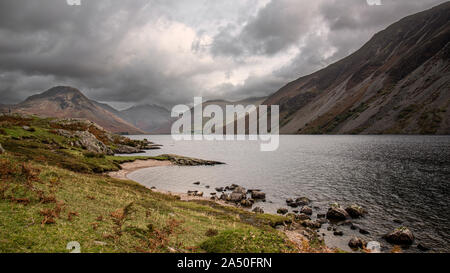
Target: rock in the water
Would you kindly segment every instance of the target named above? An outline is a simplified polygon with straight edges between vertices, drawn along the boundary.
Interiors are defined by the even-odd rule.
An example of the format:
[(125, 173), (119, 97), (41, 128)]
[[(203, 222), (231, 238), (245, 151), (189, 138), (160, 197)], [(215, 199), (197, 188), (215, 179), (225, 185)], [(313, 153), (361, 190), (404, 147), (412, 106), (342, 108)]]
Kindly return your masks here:
[(229, 194), (223, 193), (222, 194), (220, 197), (221, 200), (226, 201), (230, 199), (230, 198)]
[(354, 237), (349, 241), (348, 246), (353, 249), (361, 249), (365, 248), (367, 244), (364, 240), (357, 237)]
[(235, 190), (234, 188), (233, 193), (238, 193), (246, 195), (247, 192), (245, 188), (238, 186), (239, 187), (235, 187)]
[(336, 236), (342, 236), (345, 234), (341, 231), (336, 230), (336, 232), (335, 230), (333, 234)]
[(363, 208), (360, 206), (356, 204), (353, 204), (345, 209), (346, 212), (353, 218), (358, 218), (363, 216), (365, 212)]
[(370, 234), (370, 232), (362, 228), (359, 228), (359, 233), (366, 235)]
[(252, 210), (254, 211), (252, 212), (259, 213), (263, 214), (264, 212), (264, 210), (260, 207), (256, 207)]
[(381, 251), (381, 244), (379, 242), (375, 241), (371, 241), (367, 243), (366, 249), (372, 253), (380, 253)]
[(246, 207), (248, 208), (253, 206), (253, 204), (250, 200), (244, 199), (240, 201), (240, 203), (242, 207)]
[(341, 208), (339, 204), (335, 203), (336, 204), (332, 204), (327, 213), (327, 218), (331, 220), (346, 220), (349, 216), (347, 212), (343, 209)]
[(392, 232), (384, 236), (385, 239), (390, 243), (400, 245), (410, 245), (414, 242), (414, 237), (413, 233), (407, 228), (405, 227), (401, 227), (396, 229)]
[(304, 206), (301, 210), (300, 212), (307, 215), (312, 215), (313, 212), (311, 208), (307, 206)]
[(200, 185), (200, 182), (197, 181), (197, 182), (192, 183), (195, 185)]
[(295, 201), (295, 203), (299, 206), (305, 206), (310, 204), (311, 202), (311, 200), (305, 197), (299, 197), (301, 198), (297, 198)]
[(201, 197), (205, 194), (204, 193), (200, 191), (188, 191), (187, 194), (188, 192), (188, 196), (192, 196)]
[(224, 188), (222, 187), (218, 187), (214, 189), (218, 192), (223, 192), (224, 190)]
[(317, 214), (317, 218), (320, 218), (318, 219), (322, 218), (326, 218), (326, 214)]
[(5, 151), (1, 144), (0, 145), (0, 154), (6, 153), (5, 152)]
[(252, 191), (251, 195), (252, 199), (256, 199), (261, 200), (266, 198), (266, 194), (264, 192), (258, 191)]
[(233, 192), (230, 196), (230, 201), (235, 202), (237, 203), (246, 198), (246, 195), (241, 193), (237, 193)]
[(422, 243), (419, 243), (417, 247), (418, 247), (418, 249), (425, 252), (430, 250), (431, 248), (426, 245)]
[(319, 229), (322, 225), (321, 223), (317, 221), (305, 220), (304, 222), (303, 220), (301, 224), (305, 227), (307, 227), (313, 229)]
[(299, 214), (295, 216), (295, 220), (302, 221), (307, 220), (311, 220), (310, 216), (309, 216), (305, 214), (301, 213), (302, 214)]
[(288, 209), (284, 208), (279, 208), (277, 211), (278, 214), (284, 215), (288, 213)]

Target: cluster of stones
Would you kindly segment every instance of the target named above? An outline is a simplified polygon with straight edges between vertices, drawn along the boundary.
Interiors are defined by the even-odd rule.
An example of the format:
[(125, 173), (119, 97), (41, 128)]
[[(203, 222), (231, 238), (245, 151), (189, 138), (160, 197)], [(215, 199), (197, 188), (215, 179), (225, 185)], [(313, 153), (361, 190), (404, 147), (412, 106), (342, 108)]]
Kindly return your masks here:
[[(313, 211), (310, 205), (312, 201), (305, 197), (302, 197), (294, 199), (290, 198), (286, 200), (287, 207), (288, 206), (295, 209), (290, 214), (288, 208), (279, 208), (277, 211), (278, 214), (289, 216), (291, 217), (302, 226), (313, 230), (317, 230), (321, 228), (323, 224), (328, 223), (334, 224), (328, 227), (328, 231), (333, 231), (333, 235), (338, 236), (342, 236), (345, 234), (340, 230), (335, 226), (349, 226), (353, 230), (359, 230), (360, 234), (366, 235), (370, 234), (368, 231), (353, 224), (351, 219), (357, 219), (365, 216), (367, 212), (360, 206), (355, 203), (344, 208), (337, 203), (332, 203), (325, 214), (317, 213), (317, 219), (313, 220), (311, 218)], [(391, 244), (403, 246), (413, 244), (414, 240), (414, 236), (408, 228), (404, 227), (400, 227), (382, 237)], [(360, 249), (364, 249), (367, 247), (367, 243), (363, 238), (353, 237), (348, 243), (349, 247), (355, 250)], [(426, 246), (419, 244), (418, 247), (422, 250), (429, 250)]]
[[(230, 203), (232, 203), (240, 207), (248, 208), (252, 208), (255, 203), (259, 201), (265, 202), (266, 198), (266, 194), (260, 190), (254, 189), (248, 189), (248, 190), (241, 186), (234, 184), (224, 187), (219, 187), (215, 188), (216, 192), (222, 194), (218, 197), (216, 193), (213, 193), (211, 199), (216, 200), (218, 199)], [(257, 207), (252, 211), (259, 213), (263, 213), (263, 209)]]

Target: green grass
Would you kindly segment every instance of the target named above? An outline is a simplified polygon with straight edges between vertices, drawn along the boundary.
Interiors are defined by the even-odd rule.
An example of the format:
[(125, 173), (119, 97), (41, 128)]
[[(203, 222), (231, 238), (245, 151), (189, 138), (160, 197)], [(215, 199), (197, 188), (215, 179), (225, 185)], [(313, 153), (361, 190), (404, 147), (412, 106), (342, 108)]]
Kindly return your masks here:
[[(32, 179), (26, 175), (17, 159), (8, 155), (1, 155), (0, 162), (3, 171), (1, 182), (2, 195), (0, 199), (0, 252), (68, 252), (65, 248), (69, 241), (79, 241), (83, 252), (168, 252), (170, 248), (183, 252), (228, 252), (232, 251), (257, 252), (287, 252), (295, 249), (286, 242), (284, 235), (258, 219), (270, 219), (270, 216), (255, 215), (254, 223), (241, 221), (242, 215), (253, 215), (236, 208), (223, 207), (211, 202), (183, 202), (174, 197), (153, 192), (131, 181), (118, 180), (96, 174), (81, 174), (51, 166), (38, 164), (33, 162), (25, 165), (38, 175), (36, 179)], [(42, 212), (46, 210), (56, 210), (60, 205), (61, 211), (54, 219), (55, 223), (43, 224), (45, 217)], [(208, 229), (216, 229), (220, 233), (213, 237), (207, 237)], [(233, 233), (236, 229), (238, 238), (229, 238)], [(245, 244), (241, 244), (241, 239), (246, 236)], [(52, 201), (43, 202), (43, 196)], [(5, 174), (6, 170), (10, 170), (13, 175)]]
[[(154, 192), (132, 181), (114, 179), (102, 174), (106, 171), (119, 169), (122, 163), (143, 159), (169, 160), (168, 156), (149, 157), (131, 156), (123, 157), (100, 155), (70, 146), (70, 139), (53, 134), (47, 120), (34, 117), (29, 119), (10, 118), (5, 120), (0, 119), (0, 142), (7, 152), (0, 155), (0, 253), (19, 252), (70, 252), (65, 248), (70, 241), (80, 242), (82, 252), (262, 252), (292, 252), (296, 250), (283, 233), (272, 227), (289, 220), (281, 216), (251, 213), (234, 207), (225, 207), (213, 202), (205, 201), (185, 202), (176, 197)], [(32, 132), (22, 129), (23, 125), (31, 126), (36, 130)]]
[(286, 245), (285, 241), (274, 233), (260, 230), (236, 228), (229, 230), (225, 230), (219, 233), (218, 235), (208, 239), (201, 244), (202, 248), (211, 253), (271, 253), (290, 250), (288, 245)]

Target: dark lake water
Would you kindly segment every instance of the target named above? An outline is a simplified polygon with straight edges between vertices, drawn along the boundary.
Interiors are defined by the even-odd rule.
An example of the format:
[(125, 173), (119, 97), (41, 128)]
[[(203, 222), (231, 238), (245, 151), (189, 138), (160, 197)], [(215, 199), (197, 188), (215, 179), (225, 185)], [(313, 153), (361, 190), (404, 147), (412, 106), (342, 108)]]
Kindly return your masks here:
[[(338, 238), (326, 231), (326, 224), (323, 230), (327, 244), (350, 250), (345, 246), (351, 236), (356, 235), (370, 241), (379, 241), (387, 251), (391, 246), (380, 237), (386, 233), (402, 225), (409, 227), (416, 237), (416, 243), (405, 252), (417, 252), (417, 242), (424, 243), (435, 251), (450, 252), (450, 210), (449, 206), (450, 188), (450, 136), (281, 136), (279, 149), (274, 152), (260, 152), (259, 142), (250, 141), (219, 142), (201, 141), (186, 141), (176, 142), (169, 136), (136, 136), (132, 138), (145, 138), (165, 146), (160, 150), (148, 151), (152, 155), (170, 153), (225, 162), (226, 165), (210, 167), (161, 167), (139, 170), (128, 177), (145, 185), (175, 192), (185, 192), (189, 190), (200, 190), (206, 193), (214, 192), (215, 187), (238, 184), (246, 188), (258, 188), (267, 193), (267, 203), (257, 203), (267, 212), (274, 213), (278, 207), (286, 207), (285, 199), (305, 196), (312, 200), (315, 213), (325, 213), (331, 202), (338, 202), (343, 205), (354, 203), (359, 204), (368, 210), (368, 215), (360, 220), (354, 220), (355, 224), (369, 231), (371, 235), (361, 235), (347, 227), (338, 227), (346, 235)], [(401, 220), (403, 224), (398, 224), (393, 220)], [(192, 185), (199, 180), (201, 185)], [(210, 190), (206, 189), (204, 185), (210, 185)]]

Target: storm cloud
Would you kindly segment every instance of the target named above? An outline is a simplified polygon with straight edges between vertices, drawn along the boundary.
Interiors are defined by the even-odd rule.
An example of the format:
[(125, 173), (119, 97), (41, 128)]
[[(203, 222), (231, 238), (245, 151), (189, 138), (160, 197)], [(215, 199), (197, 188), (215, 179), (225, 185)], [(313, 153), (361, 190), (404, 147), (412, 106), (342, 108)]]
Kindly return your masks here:
[(318, 0), (314, 1), (292, 0), (186, 0), (139, 0), (127, 1), (111, 0), (81, 1), (82, 6), (68, 6), (65, 0), (2, 0), (0, 6), (0, 104), (17, 103), (31, 95), (57, 85), (69, 85), (79, 88), (89, 97), (100, 101), (123, 105), (142, 103), (154, 103), (170, 107), (175, 104), (192, 102), (194, 96), (235, 100), (251, 97), (269, 95), (288, 82), (325, 66), (357, 50), (377, 32), (403, 17), (429, 8), (445, 1), (439, 0), (381, 0), (382, 6), (369, 6), (366, 0)]

